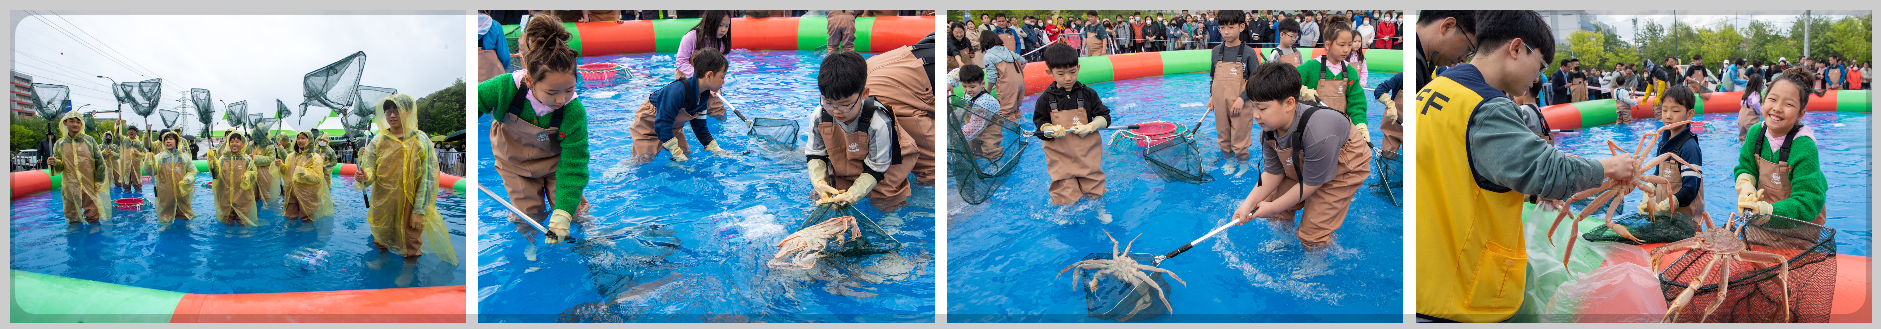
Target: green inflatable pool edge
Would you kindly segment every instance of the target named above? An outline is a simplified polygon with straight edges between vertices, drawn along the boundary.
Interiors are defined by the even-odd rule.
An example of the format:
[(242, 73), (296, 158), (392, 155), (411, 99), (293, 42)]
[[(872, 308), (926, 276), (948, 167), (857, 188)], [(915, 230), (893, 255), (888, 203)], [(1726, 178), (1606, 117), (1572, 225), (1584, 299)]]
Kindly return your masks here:
[(92, 322), (115, 323), (168, 323), (184, 293), (129, 286), (14, 270), (11, 273), (12, 306), (10, 316), (13, 323), (69, 323)]

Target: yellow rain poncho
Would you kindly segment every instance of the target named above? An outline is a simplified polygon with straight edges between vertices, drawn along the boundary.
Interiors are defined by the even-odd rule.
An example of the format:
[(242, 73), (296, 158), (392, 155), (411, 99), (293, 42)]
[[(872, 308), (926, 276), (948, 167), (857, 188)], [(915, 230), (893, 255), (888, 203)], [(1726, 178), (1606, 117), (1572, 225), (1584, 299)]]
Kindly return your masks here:
[(283, 167), (286, 173), (286, 198), (283, 208), (284, 215), (291, 219), (300, 218), (310, 221), (316, 218), (331, 216), (334, 212), (331, 196), (327, 155), (319, 153), (314, 146), (316, 142), (308, 132), (300, 132), (296, 137), (309, 139), (308, 145), (304, 146), (293, 144), (295, 150), (287, 159)]
[[(436, 208), (438, 167), (435, 148), (428, 135), (418, 130), (414, 99), (409, 95), (397, 94), (381, 100), (375, 124), (382, 130), (361, 151), (357, 181), (361, 188), (370, 194), (367, 219), (371, 225), (375, 245), (413, 258), (423, 253), (432, 253), (451, 264), (457, 263), (447, 230)], [(395, 127), (388, 123), (387, 110), (397, 111), (399, 126)]]
[[(249, 147), (250, 158), (254, 159), (256, 175), (256, 201), (260, 204), (266, 204), (279, 201), (282, 194), (282, 173), (278, 164), (282, 158), (278, 153), (275, 145)], [(271, 139), (265, 134), (253, 137), (255, 144), (260, 145), (264, 140)]]
[[(190, 203), (195, 189), (195, 182), (198, 172), (190, 156), (183, 151), (184, 147), (168, 148), (154, 156), (153, 186), (155, 190), (157, 217), (159, 222), (166, 225), (177, 219), (192, 219), (195, 215)], [(164, 132), (164, 139), (174, 138), (182, 142), (181, 136), (175, 132)]]
[(111, 147), (114, 151), (112, 176), (114, 184), (127, 190), (141, 190), (141, 176), (144, 169), (148, 165), (151, 153), (146, 140), (141, 136), (127, 133), (120, 136)]
[(58, 162), (51, 167), (51, 174), (63, 175), (60, 181), (64, 206), (64, 215), (69, 224), (85, 221), (96, 223), (111, 216), (111, 207), (109, 203), (106, 182), (109, 175), (99, 143), (84, 133), (82, 123), (76, 135), (66, 127), (65, 122), (80, 120), (75, 112), (69, 112), (61, 116), (57, 130), (60, 134), (60, 138), (54, 145), (54, 156)]
[(258, 186), (257, 181), (257, 162), (263, 162), (249, 157), (245, 146), (238, 148), (233, 145), (234, 141), (244, 138), (240, 132), (231, 132), (227, 135), (230, 140), (221, 152), (217, 152), (210, 162), (214, 164), (211, 169), (214, 179), (213, 190), (215, 194), (217, 217), (220, 222), (231, 225), (260, 225), (255, 190)]

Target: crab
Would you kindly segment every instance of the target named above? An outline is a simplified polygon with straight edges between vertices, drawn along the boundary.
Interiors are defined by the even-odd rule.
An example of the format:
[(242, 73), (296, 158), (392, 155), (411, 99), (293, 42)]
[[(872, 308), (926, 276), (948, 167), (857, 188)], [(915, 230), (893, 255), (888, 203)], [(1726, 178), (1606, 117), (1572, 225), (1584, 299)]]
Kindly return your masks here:
[(851, 216), (842, 216), (828, 219), (820, 223), (807, 227), (792, 234), (778, 244), (779, 250), (768, 264), (771, 268), (786, 269), (808, 269), (813, 267), (818, 259), (822, 257), (828, 241), (834, 238), (839, 243), (845, 242), (852, 238), (860, 238), (861, 233), (855, 218)]
[[(1157, 296), (1167, 307), (1169, 313), (1173, 313), (1173, 305), (1167, 300), (1165, 292), (1143, 271), (1163, 273), (1168, 275), (1186, 287), (1186, 282), (1174, 273), (1170, 271), (1150, 265), (1140, 264), (1128, 256), (1136, 238), (1132, 239), (1130, 243), (1124, 246), (1120, 253), (1117, 247), (1119, 242), (1106, 231), (1106, 235), (1113, 243), (1113, 259), (1096, 259), (1079, 261), (1061, 270), (1057, 276), (1061, 276), (1067, 271), (1072, 271), (1072, 289), (1075, 291), (1083, 270), (1095, 270), (1090, 276), (1087, 289), (1092, 291), (1097, 290), (1098, 277), (1108, 274), (1126, 283), (1133, 285), (1147, 285), (1157, 290)], [(1142, 310), (1148, 308), (1148, 304), (1141, 304), (1136, 308), (1132, 309), (1130, 313), (1122, 318), (1132, 318)]]
[[(1787, 322), (1791, 319), (1789, 300), (1789, 265), (1785, 257), (1778, 254), (1748, 250), (1746, 242), (1739, 238), (1749, 224), (1746, 218), (1745, 224), (1732, 226), (1739, 221), (1738, 213), (1733, 213), (1723, 227), (1714, 227), (1709, 220), (1704, 221), (1706, 228), (1693, 237), (1664, 245), (1650, 251), (1650, 261), (1653, 269), (1657, 269), (1663, 257), (1670, 251), (1680, 250), (1704, 251), (1709, 253), (1710, 260), (1696, 278), (1687, 284), (1687, 288), (1680, 293), (1668, 307), (1668, 311), (1663, 320), (1667, 322), (1675, 322), (1680, 313), (1692, 300), (1696, 292), (1719, 262), (1728, 259), (1733, 261), (1780, 265), (1777, 278), (1783, 288), (1782, 312), (1774, 317), (1773, 322)], [(1699, 321), (1704, 322), (1722, 304), (1723, 298), (1727, 297), (1731, 271), (1728, 263), (1720, 270), (1722, 273), (1718, 283), (1717, 302), (1706, 308)]]
[[(1550, 244), (1554, 244), (1553, 236), (1562, 221), (1572, 215), (1574, 228), (1569, 232), (1579, 232), (1579, 222), (1603, 207), (1607, 209), (1604, 219), (1607, 227), (1622, 237), (1638, 243), (1645, 243), (1631, 234), (1624, 226), (1616, 224), (1612, 220), (1624, 196), (1636, 189), (1642, 190), (1645, 194), (1645, 209), (1649, 214), (1662, 210), (1661, 201), (1668, 205), (1673, 197), (1672, 184), (1676, 170), (1663, 170), (1657, 175), (1646, 175), (1647, 171), (1651, 170), (1670, 160), (1698, 172), (1700, 167), (1690, 164), (1672, 152), (1648, 159), (1646, 149), (1659, 135), (1675, 127), (1690, 124), (1702, 124), (1703, 122), (1684, 121), (1670, 124), (1655, 131), (1642, 136), (1634, 152), (1627, 152), (1616, 143), (1610, 140), (1606, 143), (1615, 157), (1623, 156), (1641, 164), (1639, 171), (1631, 181), (1619, 181), (1609, 180), (1599, 187), (1577, 193), (1564, 200), (1544, 200), (1560, 210), (1549, 230), (1548, 237)], [(1569, 210), (1568, 204), (1574, 201), (1595, 196), (1600, 196), (1576, 215)], [(1576, 238), (1570, 238), (1562, 260), (1563, 266), (1567, 265), (1571, 257)]]

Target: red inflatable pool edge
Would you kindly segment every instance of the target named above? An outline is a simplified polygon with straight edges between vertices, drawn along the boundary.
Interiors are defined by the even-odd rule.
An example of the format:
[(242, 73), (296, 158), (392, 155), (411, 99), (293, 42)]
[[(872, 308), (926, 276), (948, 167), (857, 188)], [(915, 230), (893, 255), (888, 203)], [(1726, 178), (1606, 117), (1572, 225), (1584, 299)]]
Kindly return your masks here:
[(347, 322), (370, 323), (463, 323), (467, 321), (465, 302), (467, 296), (465, 285), (455, 286), (281, 293), (235, 294), (187, 294), (178, 302), (171, 323), (245, 323), (268, 322)]
[(30, 170), (26, 171), (12, 172), (10, 175), (11, 200), (15, 200), (50, 190), (51, 186), (50, 174), (45, 171), (41, 170)]

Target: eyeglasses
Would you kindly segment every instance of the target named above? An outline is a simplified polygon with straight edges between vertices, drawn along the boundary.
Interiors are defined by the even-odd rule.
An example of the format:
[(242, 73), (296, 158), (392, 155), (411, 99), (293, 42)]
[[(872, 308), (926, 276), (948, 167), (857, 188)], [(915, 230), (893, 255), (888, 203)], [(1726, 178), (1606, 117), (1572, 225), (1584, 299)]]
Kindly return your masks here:
[(841, 112), (835, 111), (839, 109), (848, 109), (852, 110), (858, 108), (863, 102), (861, 97), (857, 97), (857, 99), (850, 104), (838, 106), (831, 103), (827, 100), (821, 101), (820, 107), (827, 113), (849, 113), (849, 111)]

